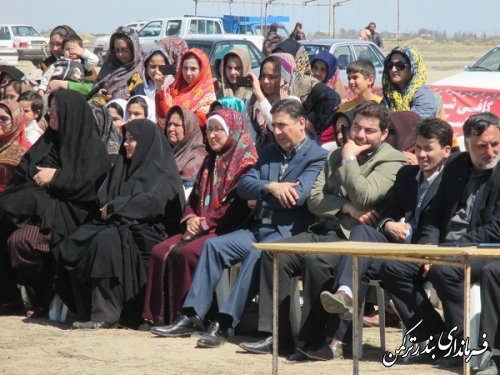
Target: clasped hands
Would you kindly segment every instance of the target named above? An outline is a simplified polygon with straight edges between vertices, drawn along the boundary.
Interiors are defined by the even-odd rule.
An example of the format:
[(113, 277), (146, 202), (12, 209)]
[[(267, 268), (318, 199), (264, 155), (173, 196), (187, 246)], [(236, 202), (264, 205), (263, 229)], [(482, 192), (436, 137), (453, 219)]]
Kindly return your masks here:
[(34, 175), (33, 179), (34, 183), (39, 186), (46, 186), (50, 185), (57, 170), (58, 169), (47, 167), (42, 167), (38, 166), (35, 168), (39, 171)]

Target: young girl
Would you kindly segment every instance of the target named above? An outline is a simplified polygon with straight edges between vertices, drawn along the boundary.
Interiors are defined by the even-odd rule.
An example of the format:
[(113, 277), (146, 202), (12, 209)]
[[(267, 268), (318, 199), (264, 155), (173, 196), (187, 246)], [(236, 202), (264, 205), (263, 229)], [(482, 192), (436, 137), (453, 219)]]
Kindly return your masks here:
[(179, 105), (184, 108), (192, 110), (200, 120), (200, 127), (205, 128), (206, 118), (211, 103), (216, 100), (212, 74), (208, 57), (202, 50), (195, 48), (189, 50), (182, 56), (179, 69), (172, 85), (165, 88), (164, 75), (159, 72), (155, 72), (155, 77), (156, 93), (155, 100), (158, 117), (165, 118), (170, 108), (175, 105)]
[(149, 97), (141, 95), (137, 95), (130, 98), (127, 102), (125, 116), (125, 122), (129, 122), (135, 119), (148, 119), (151, 121), (156, 122), (155, 107), (154, 103)]

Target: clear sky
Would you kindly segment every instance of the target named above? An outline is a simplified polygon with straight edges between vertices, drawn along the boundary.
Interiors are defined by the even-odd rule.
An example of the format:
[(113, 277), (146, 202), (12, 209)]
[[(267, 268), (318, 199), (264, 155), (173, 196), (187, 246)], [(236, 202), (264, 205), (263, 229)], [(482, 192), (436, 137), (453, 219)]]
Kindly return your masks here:
[[(185, 14), (194, 14), (194, 1), (190, 0), (68, 0), (64, 1), (50, 0), (0, 0), (0, 23), (24, 23), (31, 24), (41, 30), (48, 30), (59, 24), (68, 24), (81, 33), (109, 33), (118, 26), (136, 20), (181, 16)], [(456, 31), (473, 32), (479, 35), (500, 36), (500, 0), (400, 0), (400, 32), (417, 32), (421, 28), (445, 31), (451, 37)], [(336, 29), (361, 29), (371, 21), (376, 22), (378, 31), (397, 32), (397, 0), (351, 0), (336, 8)], [(268, 14), (289, 16), (291, 20), (288, 29), (292, 29), (296, 21), (303, 22), (305, 34), (317, 31), (328, 31), (329, 23), (329, 8), (312, 5), (307, 6), (269, 5)], [(260, 16), (261, 6), (257, 4), (228, 4), (222, 1), (213, 3), (199, 3), (198, 15), (221, 16), (225, 14)], [(275, 0), (276, 3), (299, 4), (304, 0)], [(326, 4), (329, 0), (317, 0), (316, 3)]]

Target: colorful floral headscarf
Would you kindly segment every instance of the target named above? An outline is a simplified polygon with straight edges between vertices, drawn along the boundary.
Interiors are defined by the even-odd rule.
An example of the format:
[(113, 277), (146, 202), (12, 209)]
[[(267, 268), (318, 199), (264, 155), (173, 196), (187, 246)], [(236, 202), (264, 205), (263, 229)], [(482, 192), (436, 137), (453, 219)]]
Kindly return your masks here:
[[(220, 153), (216, 153), (212, 150), (209, 150), (209, 154), (205, 159), (197, 179), (196, 187), (199, 198), (197, 214), (202, 217), (209, 210), (218, 208), (224, 204), (230, 192), (236, 188), (237, 183), (242, 175), (252, 166), (257, 162), (258, 156), (251, 136), (247, 128), (246, 120), (242, 114), (232, 109), (224, 108), (213, 113), (213, 115), (218, 115), (223, 119), (229, 130), (228, 138), (223, 148)], [(206, 122), (210, 124), (210, 116)]]
[[(426, 67), (418, 51), (409, 45), (404, 47), (396, 47), (388, 54), (384, 62), (384, 70), (382, 80), (384, 99), (384, 103), (391, 111), (410, 111), (410, 104), (416, 91), (426, 83)], [(391, 82), (390, 75), (387, 65), (391, 60), (391, 57), (396, 53), (400, 53), (408, 58), (410, 65), (411, 79), (401, 92), (398, 87)]]
[(27, 123), (26, 117), (24, 115), (24, 111), (19, 103), (11, 101), (0, 101), (0, 107), (10, 114), (12, 126), (10, 132), (0, 135), (0, 164), (4, 164), (14, 166), (18, 164), (22, 156), (31, 145), (27, 140), (25, 134), (25, 127)]
[(174, 64), (178, 66), (181, 58), (184, 54), (189, 48), (185, 40), (177, 36), (171, 36), (161, 39), (156, 43), (163, 48), (167, 52), (168, 62), (170, 64)]

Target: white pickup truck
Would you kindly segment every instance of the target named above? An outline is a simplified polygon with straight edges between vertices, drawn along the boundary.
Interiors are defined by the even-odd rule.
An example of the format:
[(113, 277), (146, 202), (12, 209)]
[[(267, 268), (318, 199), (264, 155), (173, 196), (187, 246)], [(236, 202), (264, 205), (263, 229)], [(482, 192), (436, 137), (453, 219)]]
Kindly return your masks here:
[(223, 38), (248, 40), (254, 43), (259, 50), (262, 50), (263, 40), (263, 36), (259, 35), (235, 34), (225, 33), (221, 18), (216, 17), (183, 16), (185, 17), (155, 19), (148, 22), (139, 32), (139, 39), (142, 46), (145, 51), (154, 46), (157, 40), (161, 39), (168, 36), (178, 36), (187, 39), (195, 37), (208, 36), (215, 36)]
[[(264, 37), (260, 35), (225, 33), (223, 26), (222, 18), (213, 17), (183, 16), (185, 17), (176, 17), (156, 19), (145, 22), (145, 25), (138, 31), (140, 44), (145, 52), (156, 45), (156, 41), (168, 36), (178, 36), (184, 39), (191, 39), (199, 37), (214, 36), (221, 38), (234, 39), (239, 39), (251, 41), (261, 51)], [(101, 36), (95, 40), (92, 44), (94, 51), (99, 57), (102, 62), (109, 48), (109, 42), (110, 36)]]

